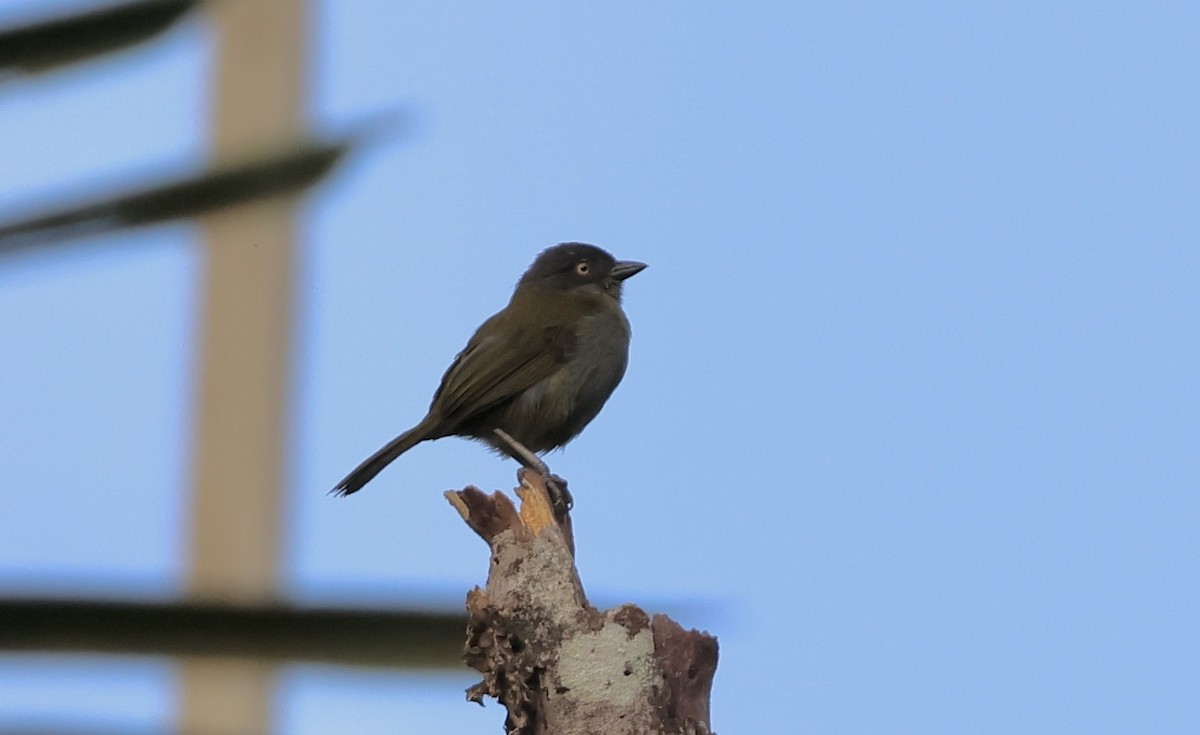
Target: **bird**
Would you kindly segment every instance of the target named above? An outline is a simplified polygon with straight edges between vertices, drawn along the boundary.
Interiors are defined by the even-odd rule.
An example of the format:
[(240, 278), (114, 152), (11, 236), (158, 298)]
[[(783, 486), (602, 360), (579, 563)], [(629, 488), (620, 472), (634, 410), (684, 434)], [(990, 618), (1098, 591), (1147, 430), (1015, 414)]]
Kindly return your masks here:
[(564, 242), (543, 250), (519, 279), (507, 305), (480, 326), (443, 375), (425, 417), (361, 463), (333, 488), (331, 494), (344, 497), (360, 490), (394, 460), (420, 442), (451, 436), (480, 440), (500, 453), (510, 453), (494, 432), (498, 428), (534, 452), (541, 453), (564, 446), (579, 434), (597, 415), (625, 375), (632, 329), (622, 306), (623, 282), (648, 267), (644, 262), (616, 259), (601, 247), (581, 242)]

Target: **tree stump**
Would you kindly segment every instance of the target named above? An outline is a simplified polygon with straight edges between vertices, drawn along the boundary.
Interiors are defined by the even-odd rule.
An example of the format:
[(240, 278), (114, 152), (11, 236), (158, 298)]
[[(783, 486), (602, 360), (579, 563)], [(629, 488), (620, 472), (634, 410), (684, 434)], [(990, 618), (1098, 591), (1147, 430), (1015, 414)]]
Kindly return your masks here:
[(523, 468), (518, 471), (520, 510), (500, 491), (489, 495), (473, 487), (444, 494), (466, 522), (492, 549), (486, 589), (474, 588), (467, 596), (469, 620), (464, 658), (467, 664), (483, 674), (483, 681), (468, 690), (468, 699), (480, 703), (487, 694), (507, 707), (507, 735), (627, 735), (666, 734), (709, 735), (709, 698), (718, 655), (717, 639), (701, 631), (686, 630), (665, 615), (650, 616), (631, 603), (601, 612), (588, 603), (574, 563), (574, 547), (568, 509), (552, 505), (543, 475)]

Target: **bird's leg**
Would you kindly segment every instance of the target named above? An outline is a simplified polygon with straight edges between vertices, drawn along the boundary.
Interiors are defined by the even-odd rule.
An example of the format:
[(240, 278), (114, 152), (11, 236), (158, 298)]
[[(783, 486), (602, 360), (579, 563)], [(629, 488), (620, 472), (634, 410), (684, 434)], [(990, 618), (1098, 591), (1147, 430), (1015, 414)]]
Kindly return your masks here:
[(542, 459), (502, 429), (494, 428), (494, 433), (500, 440), (502, 445), (500, 449), (528, 469), (535, 471), (549, 479), (550, 472), (548, 467)]
[(547, 480), (547, 486), (556, 509), (568, 511), (573, 507), (573, 499), (567, 488), (567, 481), (551, 472), (547, 464), (541, 458), (502, 429), (494, 428), (494, 433), (499, 438), (502, 450), (525, 467), (542, 475)]

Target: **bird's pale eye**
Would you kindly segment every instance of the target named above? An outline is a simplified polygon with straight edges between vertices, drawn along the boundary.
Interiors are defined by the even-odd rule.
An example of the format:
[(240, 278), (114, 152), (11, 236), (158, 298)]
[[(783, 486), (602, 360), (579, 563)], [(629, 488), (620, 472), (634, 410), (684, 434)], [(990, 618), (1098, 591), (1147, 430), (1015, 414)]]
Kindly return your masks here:
[(590, 272), (590, 268), (589, 264), (585, 261), (579, 261), (575, 267), (575, 271), (578, 275), (583, 276), (587, 276)]

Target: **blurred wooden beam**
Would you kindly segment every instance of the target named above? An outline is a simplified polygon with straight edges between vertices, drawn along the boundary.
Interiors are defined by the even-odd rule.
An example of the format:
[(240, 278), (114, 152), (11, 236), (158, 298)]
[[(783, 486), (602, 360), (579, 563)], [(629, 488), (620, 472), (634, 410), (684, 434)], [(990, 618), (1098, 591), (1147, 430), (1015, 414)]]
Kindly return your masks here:
[(24, 73), (41, 72), (71, 64), (88, 61), (99, 55), (118, 51), (153, 38), (169, 28), (200, 4), (202, 0), (135, 0), (69, 16), (60, 17), (0, 30), (0, 72), (13, 71)]
[[(206, 244), (196, 437), (194, 450), (188, 594), (198, 600), (221, 600), (253, 605), (268, 602), (276, 597), (284, 510), (282, 505), (289, 391), (293, 303), (294, 199), (282, 196), (216, 212), (202, 218)], [(238, 0), (210, 4), (209, 8), (216, 32), (213, 84), (213, 152), (218, 162), (284, 140), (303, 138), (305, 121), (307, 3), (302, 0)], [(181, 661), (181, 732), (272, 732), (274, 670), (259, 662), (221, 657), (189, 657)]]
[[(194, 448), (189, 594), (197, 597), (251, 603), (273, 599), (276, 593), (288, 390), (292, 304), (295, 197), (282, 195), (212, 212), (199, 220), (205, 236), (205, 264), (202, 291), (197, 442)], [(304, 49), (306, 5), (302, 0), (239, 0), (210, 6), (218, 37), (213, 84), (213, 154), (219, 162), (303, 135)]]
[(75, 652), (128, 655), (210, 657), (224, 659), (250, 659), (271, 664), (306, 662), (349, 666), (462, 670), (461, 655), (467, 616), (459, 612), (285, 606), (280, 604), (236, 605), (185, 601), (163, 603), (64, 599), (0, 600), (0, 652)]

